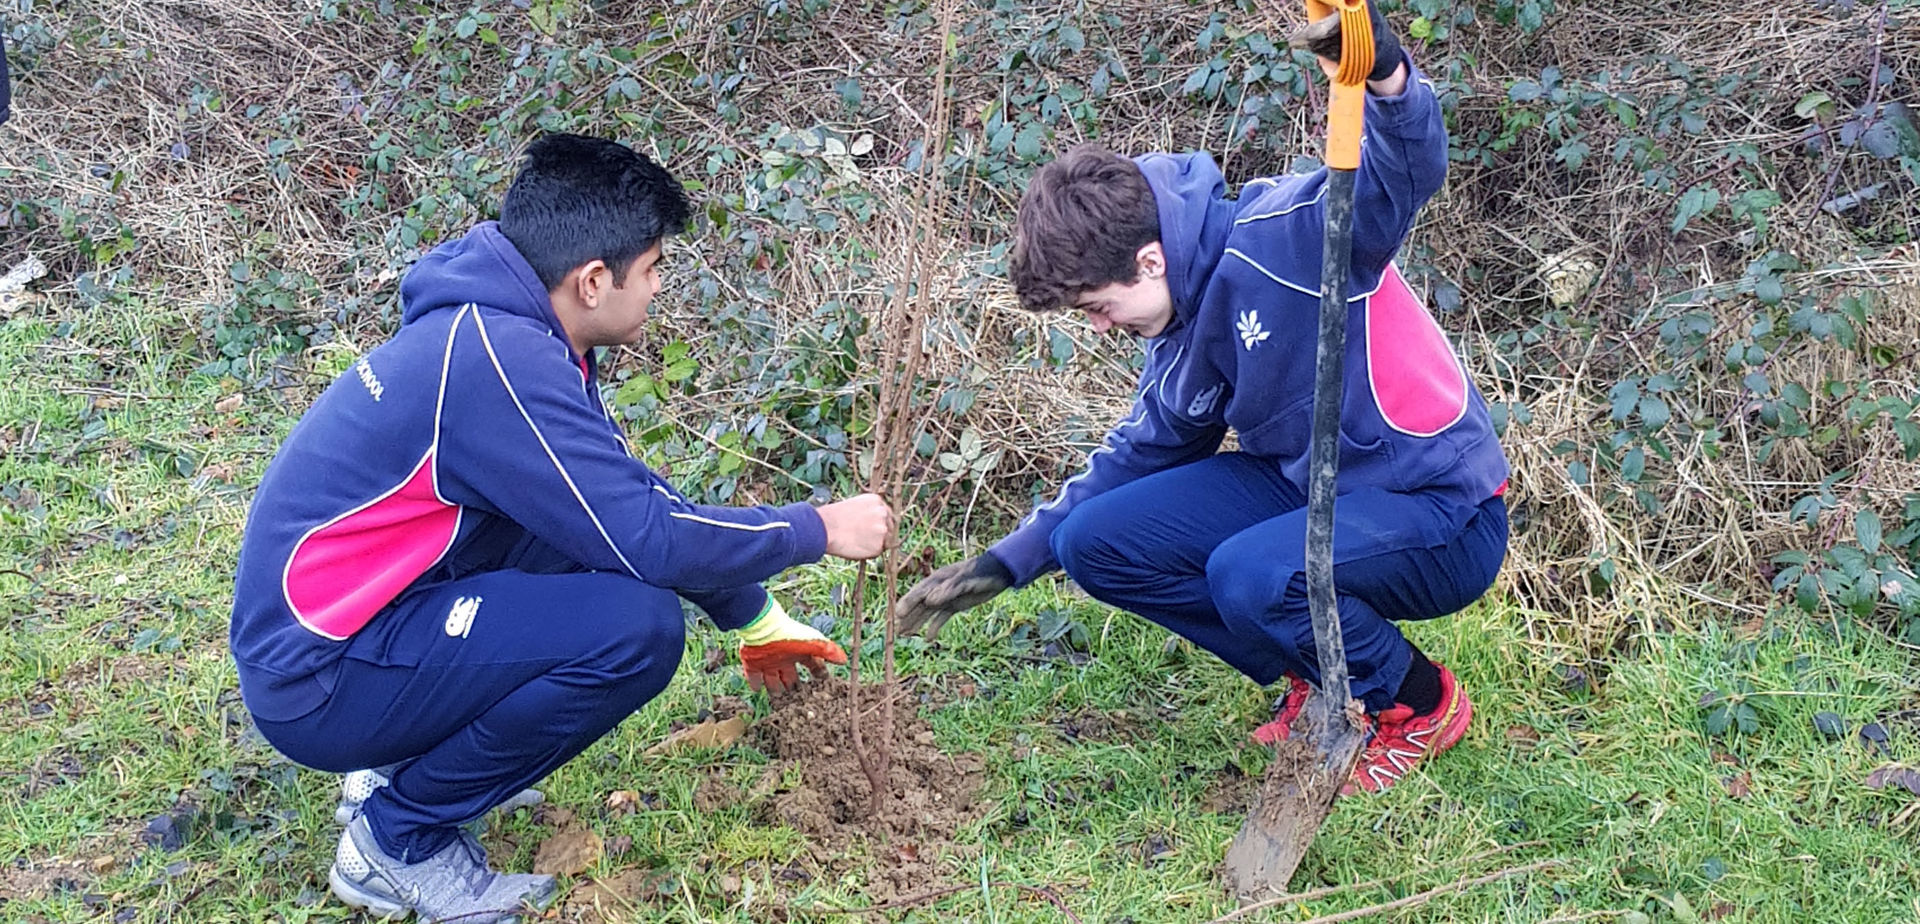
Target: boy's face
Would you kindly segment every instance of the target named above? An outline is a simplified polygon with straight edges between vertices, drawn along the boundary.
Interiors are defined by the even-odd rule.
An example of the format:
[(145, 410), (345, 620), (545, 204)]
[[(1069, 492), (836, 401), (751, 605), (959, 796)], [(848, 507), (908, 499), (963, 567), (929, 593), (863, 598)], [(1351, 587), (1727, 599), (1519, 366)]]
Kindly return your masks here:
[(1084, 313), (1097, 332), (1103, 333), (1116, 328), (1143, 338), (1157, 337), (1166, 330), (1174, 315), (1162, 246), (1158, 241), (1142, 246), (1136, 257), (1137, 278), (1131, 283), (1115, 283), (1082, 292), (1075, 300), (1072, 307)]
[(631, 344), (640, 339), (649, 316), (649, 305), (662, 286), (658, 265), (662, 255), (662, 243), (658, 243), (635, 258), (627, 270), (622, 285), (614, 286), (612, 270), (602, 263), (591, 270), (593, 276), (583, 287), (583, 300), (590, 309), (582, 313), (583, 331), (574, 338), (587, 347)]

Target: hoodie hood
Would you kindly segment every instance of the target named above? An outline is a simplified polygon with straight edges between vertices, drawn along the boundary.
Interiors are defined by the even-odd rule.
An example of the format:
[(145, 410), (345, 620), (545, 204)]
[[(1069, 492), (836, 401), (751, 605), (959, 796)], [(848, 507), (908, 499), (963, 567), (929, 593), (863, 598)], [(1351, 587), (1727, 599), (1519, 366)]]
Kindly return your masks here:
[(531, 266), (491, 220), (479, 224), (461, 238), (438, 245), (411, 268), (401, 282), (402, 324), (409, 324), (435, 311), (475, 303), (545, 323), (565, 343), (568, 336), (555, 314), (546, 291)]
[(1176, 317), (1183, 323), (1191, 319), (1218, 263), (1233, 225), (1234, 203), (1226, 199), (1226, 180), (1213, 159), (1205, 153), (1175, 154), (1146, 154), (1134, 159), (1154, 193), (1160, 226), (1160, 239), (1168, 261), (1168, 282)]

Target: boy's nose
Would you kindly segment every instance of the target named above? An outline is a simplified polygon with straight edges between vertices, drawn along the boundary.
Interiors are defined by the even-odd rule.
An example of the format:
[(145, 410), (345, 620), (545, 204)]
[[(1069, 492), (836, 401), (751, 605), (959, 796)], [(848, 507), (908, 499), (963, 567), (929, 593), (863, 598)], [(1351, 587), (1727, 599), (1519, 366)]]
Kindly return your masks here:
[(1112, 321), (1102, 316), (1091, 316), (1090, 320), (1097, 333), (1104, 333), (1111, 329), (1113, 325)]

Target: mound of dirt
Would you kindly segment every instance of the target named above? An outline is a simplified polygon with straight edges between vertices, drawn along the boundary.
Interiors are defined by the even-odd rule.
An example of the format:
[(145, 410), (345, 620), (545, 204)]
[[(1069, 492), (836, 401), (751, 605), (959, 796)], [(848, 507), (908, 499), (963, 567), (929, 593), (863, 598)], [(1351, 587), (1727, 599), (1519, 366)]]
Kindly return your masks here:
[[(887, 796), (882, 813), (872, 815), (870, 781), (854, 748), (848, 717), (848, 682), (836, 679), (808, 684), (777, 699), (773, 713), (753, 724), (757, 744), (775, 760), (769, 776), (782, 782), (757, 807), (763, 821), (789, 826), (834, 855), (827, 864), (836, 867), (862, 851), (880, 862), (868, 894), (878, 900), (891, 892), (923, 888), (939, 874), (938, 859), (953, 852), (952, 837), (989, 808), (976, 798), (984, 780), (984, 760), (977, 754), (946, 754), (937, 747), (929, 722), (918, 713), (911, 678), (896, 687)], [(870, 751), (879, 743), (880, 689), (869, 685), (861, 697), (864, 742)]]

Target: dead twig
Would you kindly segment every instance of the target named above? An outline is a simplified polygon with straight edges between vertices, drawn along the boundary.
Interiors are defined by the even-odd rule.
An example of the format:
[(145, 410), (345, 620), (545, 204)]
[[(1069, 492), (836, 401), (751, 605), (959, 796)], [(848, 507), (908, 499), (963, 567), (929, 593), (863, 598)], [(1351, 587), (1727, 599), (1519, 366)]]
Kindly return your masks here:
[[(1392, 901), (1308, 919), (1299, 924), (1332, 924), (1423, 904), (1438, 896), (1511, 877), (1522, 875), (1562, 864), (1560, 859), (1547, 859), (1523, 866), (1509, 868), (1468, 880), (1463, 880), (1437, 887)], [(1291, 896), (1283, 898), (1265, 901), (1213, 920), (1208, 924), (1218, 924), (1235, 919), (1254, 909), (1303, 901), (1305, 896)]]
[(1312, 901), (1338, 894), (1383, 886), (1419, 873), (1428, 872), (1453, 866), (1463, 866), (1493, 857), (1544, 845), (1545, 841), (1536, 840), (1506, 846), (1437, 864), (1424, 870), (1411, 871), (1400, 875), (1378, 878), (1369, 881), (1332, 886), (1281, 896), (1247, 905), (1215, 920), (1212, 924), (1222, 924), (1270, 907)]
[(1025, 894), (1045, 899), (1057, 908), (1068, 921), (1081, 924), (1081, 920), (1052, 888), (1005, 882), (989, 882), (979, 885), (963, 885), (935, 890), (860, 908), (839, 908), (782, 904), (776, 906), (794, 912), (818, 914), (867, 914), (920, 905), (946, 897), (979, 889), (1002, 888), (1014, 888)]

